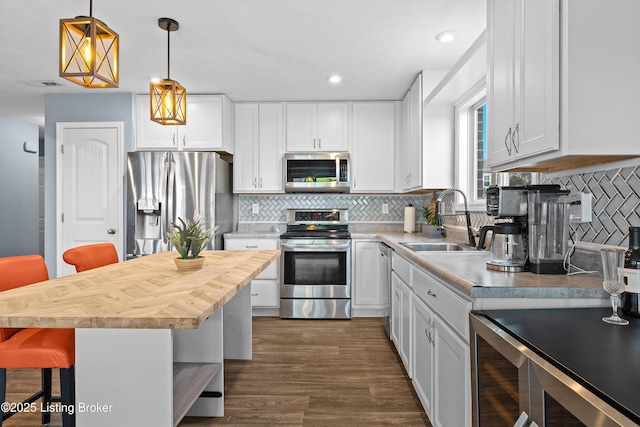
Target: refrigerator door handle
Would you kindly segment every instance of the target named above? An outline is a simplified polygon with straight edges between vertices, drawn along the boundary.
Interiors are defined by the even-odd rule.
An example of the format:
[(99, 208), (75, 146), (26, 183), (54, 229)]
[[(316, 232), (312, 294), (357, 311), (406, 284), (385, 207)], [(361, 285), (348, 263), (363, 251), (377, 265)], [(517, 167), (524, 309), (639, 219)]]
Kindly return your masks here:
[(161, 195), (162, 199), (161, 214), (162, 221), (161, 222), (161, 238), (164, 245), (169, 243), (166, 233), (170, 230), (170, 225), (169, 214), (170, 210), (169, 205), (169, 182), (171, 170), (171, 164), (170, 153), (164, 153), (163, 170), (161, 181)]
[(176, 222), (175, 213), (175, 199), (174, 201), (175, 193), (174, 194), (175, 186), (175, 163), (172, 157), (169, 163), (167, 185), (167, 197), (166, 201), (167, 207), (166, 228), (165, 233), (165, 239), (166, 237), (166, 232), (169, 232), (171, 229), (171, 224)]

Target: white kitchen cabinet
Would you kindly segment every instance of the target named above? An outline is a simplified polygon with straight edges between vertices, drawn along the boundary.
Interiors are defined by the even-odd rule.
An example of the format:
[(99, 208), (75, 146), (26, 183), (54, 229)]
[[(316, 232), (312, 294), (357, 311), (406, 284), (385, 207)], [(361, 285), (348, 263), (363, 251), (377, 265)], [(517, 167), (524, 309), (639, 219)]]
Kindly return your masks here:
[(150, 120), (150, 100), (149, 95), (136, 95), (136, 150), (179, 150), (220, 151), (233, 155), (233, 139), (232, 135), (233, 127), (232, 104), (229, 98), (224, 95), (188, 95), (187, 100), (187, 124), (179, 126), (164, 126)]
[(354, 284), (353, 299), (353, 304), (352, 308), (354, 317), (371, 316), (381, 317), (384, 309), (388, 303), (388, 289), (383, 289), (383, 282), (380, 276), (380, 263), (383, 261), (379, 250), (379, 241), (365, 240), (352, 240), (352, 266), (353, 272), (352, 283)]
[[(414, 296), (413, 303), (413, 373), (412, 384), (426, 413), (430, 420), (433, 420), (434, 380), (434, 341), (433, 341), (435, 317), (432, 310), (419, 298)], [(450, 400), (457, 402), (457, 399)]]
[(489, 0), (488, 5), (488, 106), (487, 110), (488, 164), (494, 166), (510, 161), (553, 150), (559, 149), (559, 28), (560, 10), (558, 0)]
[(401, 158), (400, 187), (403, 192), (412, 191), (421, 188), (423, 184), (422, 173), (423, 146), (422, 141), (422, 73), (415, 80), (402, 101), (402, 115)]
[(392, 295), (393, 302), (392, 309), (392, 330), (395, 334), (394, 342), (399, 355), (402, 361), (408, 376), (412, 378), (412, 324), (411, 320), (412, 314), (412, 292), (410, 287), (398, 276), (396, 272), (392, 272), (392, 286), (393, 290)]
[(640, 72), (640, 57), (628, 53), (636, 50), (640, 32), (636, 17), (640, 15), (640, 2), (629, 0), (616, 1), (605, 6), (597, 0), (572, 1), (546, 0), (489, 0), (488, 5), (488, 112), (488, 163), (494, 171), (521, 170), (556, 170), (615, 160), (640, 154), (640, 144), (634, 143), (638, 135), (633, 125), (640, 114), (640, 86), (636, 82)]
[(283, 183), (283, 104), (269, 104), (240, 103), (235, 105), (235, 133), (234, 176), (234, 193), (254, 193), (258, 192), (271, 193), (280, 193), (284, 192)]
[[(257, 308), (268, 308), (275, 309), (279, 307), (279, 269), (280, 261), (279, 259), (272, 263), (251, 281), (251, 295), (252, 307)], [(224, 250), (280, 250), (278, 238), (224, 238)]]
[[(433, 415), (430, 419), (434, 427), (471, 426), (471, 385), (470, 362), (470, 345), (464, 341), (436, 315), (432, 324), (432, 336), (434, 352), (433, 387)], [(464, 316), (468, 320), (468, 311)]]
[(335, 152), (348, 152), (348, 103), (286, 103), (286, 152), (307, 152), (312, 151)]
[(412, 279), (411, 264), (405, 259), (394, 252), (392, 255), (392, 324), (392, 333), (396, 333), (394, 342), (409, 378), (412, 378), (412, 344), (413, 340), (412, 323), (412, 294), (413, 292), (411, 287)]
[(395, 188), (395, 104), (391, 102), (358, 102), (352, 104), (352, 142), (351, 146), (352, 176), (351, 193), (373, 192), (392, 193)]
[(470, 351), (468, 340), (469, 335), (468, 316), (472, 304), (470, 300), (464, 299), (428, 273), (412, 264), (413, 312), (414, 333), (413, 338), (413, 381), (414, 387), (434, 426), (465, 426), (471, 424)]

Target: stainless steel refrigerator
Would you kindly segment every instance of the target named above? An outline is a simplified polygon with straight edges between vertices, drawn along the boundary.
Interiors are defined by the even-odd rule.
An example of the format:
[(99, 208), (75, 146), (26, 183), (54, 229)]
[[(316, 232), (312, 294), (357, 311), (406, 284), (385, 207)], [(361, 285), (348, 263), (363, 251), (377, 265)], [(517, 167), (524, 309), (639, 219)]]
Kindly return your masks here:
[(209, 227), (220, 226), (219, 230), (214, 240), (206, 249), (222, 249), (222, 235), (233, 229), (233, 196), (231, 190), (230, 165), (216, 153), (210, 152), (133, 152), (128, 154), (127, 174), (126, 233), (126, 249), (127, 259), (173, 249), (165, 235), (172, 229), (171, 224), (176, 222), (178, 217), (185, 220), (192, 219), (196, 211), (200, 212)]

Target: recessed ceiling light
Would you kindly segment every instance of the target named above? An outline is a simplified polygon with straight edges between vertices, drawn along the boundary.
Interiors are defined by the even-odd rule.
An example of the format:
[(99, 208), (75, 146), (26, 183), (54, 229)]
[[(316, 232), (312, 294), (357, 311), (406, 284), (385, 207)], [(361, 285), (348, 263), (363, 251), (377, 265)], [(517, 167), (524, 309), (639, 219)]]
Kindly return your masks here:
[(337, 84), (341, 82), (342, 78), (341, 76), (337, 75), (331, 75), (329, 78), (329, 82), (333, 84)]
[(443, 42), (443, 43), (452, 41), (453, 40), (457, 37), (458, 32), (454, 30), (447, 30), (449, 31), (444, 31), (440, 33), (438, 33), (435, 37), (439, 42)]

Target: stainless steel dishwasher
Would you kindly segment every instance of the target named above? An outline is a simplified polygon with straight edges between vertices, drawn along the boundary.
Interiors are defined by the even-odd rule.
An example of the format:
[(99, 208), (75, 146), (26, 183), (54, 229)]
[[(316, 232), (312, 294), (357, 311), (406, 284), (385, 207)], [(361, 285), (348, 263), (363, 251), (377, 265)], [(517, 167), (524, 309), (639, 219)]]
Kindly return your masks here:
[(389, 296), (388, 300), (389, 302), (384, 310), (383, 321), (383, 326), (388, 337), (390, 337), (391, 323), (391, 314), (390, 305), (392, 300), (391, 297), (391, 281), (392, 257), (393, 249), (384, 243), (380, 242), (379, 245), (379, 249), (382, 259), (380, 263), (380, 275), (381, 285), (387, 292)]

